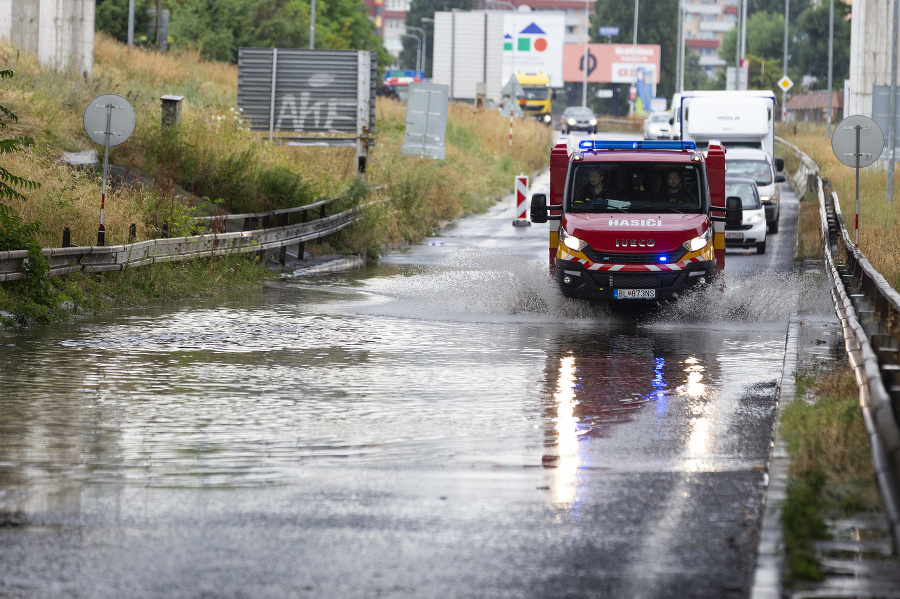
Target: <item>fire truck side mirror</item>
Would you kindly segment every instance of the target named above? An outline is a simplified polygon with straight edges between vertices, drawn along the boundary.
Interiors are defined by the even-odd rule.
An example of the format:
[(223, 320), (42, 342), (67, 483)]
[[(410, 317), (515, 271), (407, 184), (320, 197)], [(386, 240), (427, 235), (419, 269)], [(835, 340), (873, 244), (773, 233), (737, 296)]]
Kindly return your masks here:
[(548, 210), (561, 210), (562, 206), (547, 205), (547, 195), (543, 193), (536, 193), (532, 195), (530, 210), (530, 218), (533, 223), (545, 223), (549, 220), (561, 220), (561, 215), (548, 215)]
[(731, 196), (726, 198), (726, 213), (725, 222), (726, 226), (740, 226), (742, 222), (743, 211), (741, 197)]
[(530, 217), (532, 222), (537, 223), (547, 223), (546, 194), (540, 193), (536, 193), (532, 195), (530, 210)]

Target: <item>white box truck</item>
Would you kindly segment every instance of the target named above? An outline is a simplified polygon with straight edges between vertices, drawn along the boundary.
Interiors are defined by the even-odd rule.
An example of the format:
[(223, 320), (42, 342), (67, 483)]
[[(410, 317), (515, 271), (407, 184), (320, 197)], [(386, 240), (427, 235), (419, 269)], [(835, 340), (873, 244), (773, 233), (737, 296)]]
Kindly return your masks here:
[(672, 109), (673, 121), (683, 140), (695, 142), (699, 147), (703, 147), (712, 139), (719, 139), (725, 147), (746, 147), (762, 149), (774, 158), (775, 148), (774, 122), (775, 116), (775, 94), (770, 90), (745, 90), (741, 91), (684, 91), (674, 96)]

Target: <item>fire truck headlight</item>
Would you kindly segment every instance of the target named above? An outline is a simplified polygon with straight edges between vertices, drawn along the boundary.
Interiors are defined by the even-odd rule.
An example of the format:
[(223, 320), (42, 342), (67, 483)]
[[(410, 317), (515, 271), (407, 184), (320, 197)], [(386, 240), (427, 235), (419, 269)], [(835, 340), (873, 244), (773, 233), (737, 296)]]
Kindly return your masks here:
[(708, 227), (706, 231), (701, 235), (683, 243), (683, 247), (690, 252), (700, 251), (710, 243), (712, 239), (712, 227)]
[(575, 251), (582, 251), (586, 246), (587, 248), (587, 243), (574, 236), (568, 235), (565, 231), (561, 229), (560, 232), (560, 239), (565, 246)]

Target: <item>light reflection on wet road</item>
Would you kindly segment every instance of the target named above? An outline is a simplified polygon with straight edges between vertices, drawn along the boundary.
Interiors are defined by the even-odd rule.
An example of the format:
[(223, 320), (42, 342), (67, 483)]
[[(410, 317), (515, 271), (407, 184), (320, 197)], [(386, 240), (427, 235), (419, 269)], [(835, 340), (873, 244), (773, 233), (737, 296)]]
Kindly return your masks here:
[(4, 396), (0, 403), (0, 597), (591, 597), (745, 597), (748, 591), (788, 316), (798, 308), (829, 310), (818, 283), (789, 273), (794, 199), (787, 193), (780, 234), (786, 249), (759, 257), (730, 252), (727, 290), (686, 298), (670, 310), (635, 312), (594, 308), (560, 299), (546, 281), (546, 228), (512, 228), (512, 206), (504, 206), (366, 271), (289, 279), (269, 285), (258, 295), (193, 302), (77, 323), (69, 329), (0, 333)]

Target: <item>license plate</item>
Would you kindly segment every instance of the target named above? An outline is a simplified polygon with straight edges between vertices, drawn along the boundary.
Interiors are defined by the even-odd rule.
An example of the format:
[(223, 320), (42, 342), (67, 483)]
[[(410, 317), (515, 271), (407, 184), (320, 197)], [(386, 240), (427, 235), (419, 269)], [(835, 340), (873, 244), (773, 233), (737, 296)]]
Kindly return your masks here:
[(614, 289), (614, 295), (615, 299), (656, 299), (656, 289)]
[(744, 236), (745, 235), (741, 232), (726, 232), (725, 235), (725, 239), (728, 240), (743, 240)]

